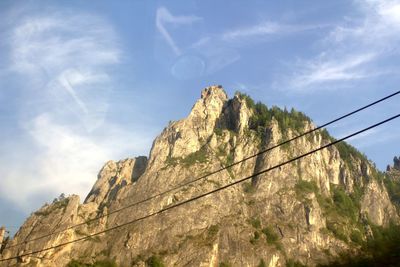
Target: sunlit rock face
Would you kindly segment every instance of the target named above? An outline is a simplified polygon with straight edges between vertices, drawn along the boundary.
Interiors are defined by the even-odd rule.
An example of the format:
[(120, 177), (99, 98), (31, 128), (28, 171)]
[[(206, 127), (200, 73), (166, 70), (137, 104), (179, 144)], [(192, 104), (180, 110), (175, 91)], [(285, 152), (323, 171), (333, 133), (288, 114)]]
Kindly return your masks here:
[[(267, 266), (283, 266), (290, 261), (310, 265), (327, 262), (344, 251), (359, 249), (359, 244), (352, 237), (357, 234), (364, 240), (372, 235), (371, 224), (386, 226), (392, 221), (398, 222), (397, 211), (385, 186), (385, 177), (364, 157), (352, 147), (344, 144), (339, 146), (333, 146), (234, 186), (160, 214), (126, 225), (115, 230), (55, 249), (38, 253), (35, 257), (24, 256), (12, 261), (2, 262), (0, 266), (65, 266), (73, 259), (87, 263), (105, 259), (113, 259), (122, 266), (145, 266), (146, 261), (152, 257), (168, 266), (219, 266), (222, 262), (235, 266), (256, 266), (262, 262)], [(70, 241), (126, 223), (273, 166), (329, 143), (332, 138), (325, 132), (318, 131), (193, 183), (157, 197), (153, 196), (261, 151), (315, 127), (307, 117), (296, 111), (287, 111), (254, 103), (247, 95), (237, 94), (230, 100), (221, 86), (211, 86), (202, 90), (200, 99), (196, 101), (187, 118), (170, 123), (154, 141), (149, 158), (143, 157), (107, 162), (101, 170), (92, 189), (81, 205), (77, 196), (72, 196), (44, 206), (28, 218), (9, 246), (78, 224), (82, 225), (51, 236), (4, 250), (2, 258), (38, 250)], [(98, 220), (84, 222), (100, 216)]]

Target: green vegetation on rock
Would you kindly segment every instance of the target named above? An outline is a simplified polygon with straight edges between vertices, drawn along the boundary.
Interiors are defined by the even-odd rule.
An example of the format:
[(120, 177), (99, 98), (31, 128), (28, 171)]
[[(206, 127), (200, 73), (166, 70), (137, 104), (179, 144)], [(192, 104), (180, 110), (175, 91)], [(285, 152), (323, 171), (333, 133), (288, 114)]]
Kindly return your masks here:
[[(359, 221), (359, 203), (355, 203), (354, 199), (347, 194), (342, 187), (338, 186), (331, 185), (332, 187), (333, 196), (332, 199), (318, 195), (317, 196), (318, 202), (322, 209), (327, 222), (327, 229), (337, 238), (345, 242), (349, 241), (349, 236), (352, 241), (356, 243), (361, 242), (356, 234), (352, 232), (357, 231), (364, 233), (363, 227)], [(351, 233), (351, 229), (353, 229)]]
[(318, 193), (318, 187), (315, 181), (311, 181), (299, 180), (295, 186), (295, 190), (296, 194), (300, 197), (304, 197), (305, 194), (314, 193)]
[(250, 224), (256, 229), (260, 229), (261, 227), (261, 222), (259, 218), (255, 217), (254, 218), (250, 218), (249, 221)]
[(220, 262), (219, 265), (219, 267), (232, 267), (232, 265), (228, 262)]
[(306, 124), (311, 122), (311, 119), (303, 113), (295, 110), (292, 108), (290, 112), (285, 108), (283, 110), (276, 106), (269, 108), (264, 104), (260, 102), (255, 103), (251, 97), (244, 93), (236, 92), (239, 98), (245, 100), (246, 104), (249, 109), (253, 110), (253, 114), (250, 118), (249, 123), (249, 129), (254, 130), (257, 134), (261, 138), (265, 136), (266, 131), (270, 124), (273, 118), (277, 121), (281, 132), (285, 135), (289, 129), (298, 132), (302, 132)]
[(275, 231), (271, 226), (267, 226), (262, 229), (263, 234), (266, 236), (266, 239), (269, 244), (273, 244), (277, 242), (279, 238), (278, 234)]
[(146, 265), (150, 267), (163, 267), (165, 266), (161, 259), (157, 256), (152, 256), (146, 260)]
[(212, 238), (213, 237), (214, 237), (218, 234), (219, 230), (219, 226), (217, 225), (211, 225), (208, 229), (208, 236)]
[(250, 243), (254, 245), (260, 238), (260, 233), (257, 231), (255, 231), (252, 238), (250, 239)]
[(165, 162), (167, 166), (173, 166), (173, 167), (177, 165), (181, 159), (182, 158), (168, 156)]
[(286, 266), (287, 267), (305, 267), (307, 266), (298, 261), (292, 260), (294, 259), (289, 259), (288, 261), (287, 259)]
[(63, 198), (61, 199), (55, 199), (52, 204), (43, 209), (43, 208), (40, 210), (35, 212), (34, 214), (38, 216), (46, 216), (59, 209), (61, 209), (65, 210), (69, 202), (69, 198)]
[(355, 243), (359, 245), (362, 245), (364, 241), (363, 238), (362, 234), (361, 232), (357, 230), (353, 230), (350, 235), (350, 240)]
[(184, 158), (183, 158), (181, 162), (186, 166), (190, 166), (196, 163), (206, 163), (208, 160), (207, 155), (207, 151), (204, 147), (199, 150), (190, 154)]
[(386, 188), (390, 197), (391, 201), (393, 201), (399, 209), (400, 205), (400, 179), (394, 179), (391, 177), (387, 177), (383, 180)]
[(220, 128), (217, 128), (217, 126), (214, 130), (215, 134), (218, 136), (222, 136), (223, 132), (224, 131)]
[(258, 265), (256, 266), (259, 267), (267, 267), (267, 266), (264, 260), (262, 259), (260, 259), (260, 261)]
[(165, 162), (166, 166), (173, 166), (173, 167), (179, 164), (181, 164), (185, 167), (189, 167), (197, 163), (207, 163), (208, 161), (208, 152), (206, 148), (202, 147), (201, 149), (197, 151), (190, 154), (183, 158), (181, 157), (174, 157), (168, 156)]
[(357, 158), (366, 161), (368, 161), (365, 155), (349, 144), (345, 142), (340, 142), (336, 144), (335, 145), (339, 152), (340, 156), (346, 163), (351, 164), (352, 157), (353, 158)]
[(400, 266), (400, 226), (392, 224), (387, 228), (371, 225), (374, 238), (370, 238), (365, 242), (362, 243), (361, 251), (358, 255), (350, 254), (342, 255), (334, 261), (326, 265), (321, 265), (319, 266), (332, 267), (365, 267), (388, 266)]
[(246, 182), (244, 183), (243, 184), (243, 188), (244, 192), (250, 194), (255, 192), (255, 188), (252, 184), (251, 182)]
[[(349, 235), (351, 241), (358, 244), (362, 243), (363, 228), (359, 221), (360, 200), (362, 194), (362, 190), (356, 186), (354, 188), (354, 192), (350, 194), (346, 193), (342, 186), (335, 185), (331, 184), (332, 197), (322, 196), (317, 185), (314, 181), (299, 180), (294, 187), (298, 200), (309, 205), (311, 204), (307, 200), (307, 194), (314, 193), (320, 207), (321, 208), (326, 219), (326, 233), (330, 233), (337, 238), (345, 242), (349, 242)], [(349, 232), (351, 228), (353, 231)]]
[(347, 235), (344, 229), (344, 225), (337, 223), (333, 221), (327, 221), (326, 226), (329, 231), (337, 238), (345, 242), (349, 242), (348, 241)]
[(353, 222), (357, 220), (359, 211), (358, 210), (356, 205), (353, 201), (353, 200), (342, 188), (338, 187), (334, 187), (333, 190), (333, 200), (335, 205), (338, 212), (344, 216), (350, 218)]

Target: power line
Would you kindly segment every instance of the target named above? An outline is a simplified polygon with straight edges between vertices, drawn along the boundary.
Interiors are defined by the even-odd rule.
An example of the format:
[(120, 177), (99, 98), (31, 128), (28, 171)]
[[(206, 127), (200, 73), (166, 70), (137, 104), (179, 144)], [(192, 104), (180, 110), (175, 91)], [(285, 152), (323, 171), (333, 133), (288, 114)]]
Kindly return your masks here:
[(0, 262), (15, 259), (22, 257), (27, 256), (54, 249), (70, 244), (85, 240), (89, 238), (121, 228), (139, 221), (141, 221), (165, 212), (172, 209), (192, 202), (207, 196), (238, 184), (270, 171), (276, 169), (305, 157), (343, 141), (357, 135), (379, 126), (400, 117), (400, 113), (394, 116), (370, 126), (325, 145), (289, 160), (269, 168), (263, 170), (256, 173), (223, 186), (178, 203), (149, 214), (144, 216), (122, 224), (106, 229), (102, 231), (91, 234), (81, 238), (76, 239), (57, 245), (27, 253), (17, 256), (1, 259), (0, 258)]
[(172, 192), (193, 183), (225, 170), (258, 156), (266, 153), (281, 146), (289, 143), (302, 137), (317, 131), (323, 128), (366, 109), (395, 96), (400, 94), (400, 90), (373, 102), (357, 109), (344, 115), (332, 120), (318, 127), (305, 132), (292, 138), (268, 148), (264, 149), (257, 153), (249, 156), (233, 163), (211, 172), (192, 180), (179, 184), (167, 190), (151, 196), (142, 200), (135, 202), (123, 207), (114, 210), (83, 222), (68, 227), (61, 230), (55, 231), (45, 235), (41, 236), (28, 240), (9, 246), (8, 249), (25, 244), (48, 237), (86, 224), (100, 219), (109, 216), (113, 214), (149, 201), (157, 198)]

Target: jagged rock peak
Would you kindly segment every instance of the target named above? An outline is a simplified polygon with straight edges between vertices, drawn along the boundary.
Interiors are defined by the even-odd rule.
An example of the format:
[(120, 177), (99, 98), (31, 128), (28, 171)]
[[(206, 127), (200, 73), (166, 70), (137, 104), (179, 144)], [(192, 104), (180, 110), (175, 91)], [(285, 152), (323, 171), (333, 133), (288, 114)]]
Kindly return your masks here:
[(396, 171), (400, 171), (400, 155), (399, 157), (395, 156), (393, 159), (393, 166), (392, 166), (388, 164), (386, 170), (387, 171), (389, 172), (394, 170)]
[[(192, 120), (196, 123), (200, 123), (204, 124), (202, 128), (209, 132), (211, 126), (213, 127), (217, 118), (219, 117), (223, 107), (227, 101), (228, 97), (222, 86), (218, 85), (219, 86), (209, 86), (202, 90), (201, 94), (201, 98), (197, 101), (193, 107), (188, 119)], [(199, 120), (205, 120), (202, 122)]]
[(215, 97), (220, 99), (224, 101), (228, 99), (228, 97), (226, 93), (221, 85), (212, 85), (214, 86), (210, 86), (203, 89), (201, 93), (201, 98), (204, 99), (215, 98)]
[(101, 170), (98, 175), (98, 179), (90, 192), (86, 198), (85, 203), (94, 202), (98, 204), (105, 201), (106, 202), (115, 199), (116, 196), (120, 188), (133, 183), (137, 181), (141, 175), (145, 172), (147, 165), (147, 157), (143, 156), (140, 156), (135, 158), (130, 158), (116, 162), (111, 160), (106, 163)]
[(170, 123), (156, 139), (153, 144), (150, 154), (149, 164), (149, 168), (157, 168), (162, 166), (167, 158), (184, 157), (199, 150), (214, 132), (215, 127), (228, 100), (228, 96), (221, 86), (209, 86), (202, 90), (201, 94), (201, 98), (196, 101), (188, 117), (181, 120)]
[[(24, 257), (0, 266), (66, 266), (72, 259), (78, 259), (82, 264), (110, 258), (123, 266), (145, 266), (148, 260), (160, 255), (166, 266), (222, 266), (229, 263), (233, 266), (274, 266), (286, 266), (290, 260), (311, 266), (324, 263), (343, 252), (357, 251), (362, 243), (374, 236), (378, 228), (374, 224), (385, 227), (392, 221), (399, 222), (398, 214), (392, 200), (400, 198), (389, 193), (400, 187), (394, 187), (388, 192), (377, 170), (354, 148), (344, 143), (340, 146), (330, 147), (269, 172), (254, 183), (247, 182), (179, 207), (153, 217), (143, 217), (186, 200), (271, 167), (322, 146), (332, 139), (328, 132), (315, 134), (294, 140), (289, 146), (282, 146), (261, 155), (260, 151), (307, 130), (313, 125), (305, 115), (262, 106), (255, 104), (246, 94), (237, 94), (233, 99), (229, 99), (221, 86), (211, 86), (204, 89), (188, 117), (170, 123), (154, 141), (149, 160), (145, 157), (107, 162), (99, 173), (96, 183), (83, 204), (79, 204), (79, 197), (70, 197), (45, 206), (30, 216), (10, 244), (15, 244), (78, 224), (79, 228), (73, 229), (30, 243), (6, 249), (0, 257), (10, 257), (90, 236), (94, 233), (104, 233), (106, 229), (124, 225), (124, 229), (95, 236), (83, 242), (77, 242), (56, 250), (45, 251), (35, 257)], [(170, 189), (245, 158), (250, 158), (237, 165), (177, 190)], [(126, 223), (142, 217), (147, 218), (132, 224)], [(390, 175), (397, 175), (398, 171), (392, 167)], [(92, 219), (105, 214), (96, 221)], [(400, 164), (396, 158), (395, 165)]]

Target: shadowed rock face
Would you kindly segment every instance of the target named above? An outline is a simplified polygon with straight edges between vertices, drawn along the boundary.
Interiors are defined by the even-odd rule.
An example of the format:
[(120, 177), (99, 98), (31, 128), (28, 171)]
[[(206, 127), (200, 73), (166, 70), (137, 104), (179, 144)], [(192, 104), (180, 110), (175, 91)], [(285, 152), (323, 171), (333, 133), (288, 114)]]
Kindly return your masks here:
[(395, 169), (400, 171), (400, 159), (396, 157), (394, 157), (394, 166), (393, 166)]
[[(229, 188), (196, 201), (95, 237), (59, 248), (39, 253), (36, 257), (21, 257), (17, 263), (22, 266), (64, 266), (73, 258), (85, 263), (108, 258), (114, 259), (122, 266), (144, 266), (147, 258), (156, 255), (168, 266), (217, 266), (223, 262), (238, 266), (255, 266), (263, 260), (267, 266), (284, 266), (289, 259), (311, 265), (323, 263), (344, 251), (358, 249), (358, 244), (350, 237), (358, 233), (363, 240), (372, 235), (370, 224), (386, 226), (391, 221), (398, 221), (398, 216), (378, 173), (370, 162), (347, 145), (323, 150), (300, 160), (259, 176), (255, 179)], [(44, 206), (28, 218), (9, 245), (16, 244), (96, 217), (137, 202), (249, 156), (314, 127), (311, 122), (293, 112), (276, 111), (267, 114), (268, 121), (261, 125), (254, 125), (255, 116), (266, 115), (249, 105), (246, 96), (238, 94), (229, 100), (222, 87), (212, 86), (204, 89), (187, 118), (169, 124), (155, 140), (151, 149), (149, 159), (143, 157), (107, 162), (99, 173), (98, 178), (83, 204), (79, 204), (79, 197), (75, 196)], [(328, 143), (331, 137), (320, 132), (310, 135), (256, 157), (182, 188), (111, 215), (52, 236), (5, 250), (2, 256), (7, 257), (52, 246), (82, 237), (127, 222), (211, 190), (275, 165)], [(8, 261), (0, 266), (12, 266), (18, 261)]]
[(6, 229), (2, 226), (0, 228), (0, 251), (3, 245), (3, 241), (5, 238)]
[(144, 172), (147, 166), (147, 157), (141, 156), (133, 159), (127, 159), (116, 162), (112, 161), (107, 162), (103, 167), (98, 176), (98, 179), (90, 192), (86, 198), (84, 203), (94, 202), (98, 204), (104, 203), (108, 203), (116, 199), (117, 194), (120, 188), (137, 182), (140, 177)]

